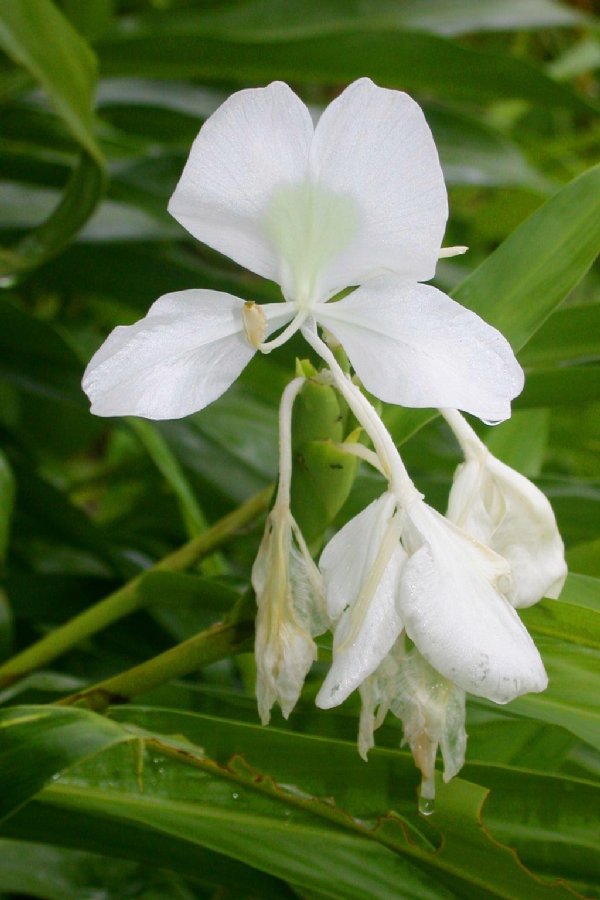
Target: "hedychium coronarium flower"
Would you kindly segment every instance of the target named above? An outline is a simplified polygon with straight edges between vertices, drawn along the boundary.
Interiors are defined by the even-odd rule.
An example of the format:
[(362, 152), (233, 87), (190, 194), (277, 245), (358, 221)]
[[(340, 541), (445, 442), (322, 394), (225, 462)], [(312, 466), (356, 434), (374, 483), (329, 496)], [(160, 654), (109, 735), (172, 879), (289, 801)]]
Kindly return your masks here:
[[(434, 795), (434, 765), (437, 748), (441, 747), (448, 779), (463, 765), (465, 744), (464, 705), (466, 692), (503, 704), (524, 693), (544, 690), (548, 682), (540, 655), (514, 609), (514, 578), (509, 560), (428, 505), (412, 483), (386, 428), (362, 392), (344, 375), (331, 352), (312, 329), (305, 327), (305, 337), (328, 364), (338, 388), (374, 444), (377, 468), (388, 478), (388, 489), (332, 537), (321, 555), (320, 565), (325, 585), (327, 612), (333, 624), (333, 661), (315, 702), (324, 709), (340, 705), (353, 690), (360, 689), (363, 704), (358, 747), (364, 755), (372, 744), (373, 731), (389, 708), (403, 721), (405, 738), (424, 777), (421, 795), (426, 813)], [(410, 653), (403, 650), (406, 638), (412, 643)]]
[(333, 662), (316, 700), (323, 709), (339, 705), (379, 664), (403, 629), (432, 668), (466, 691), (502, 704), (526, 692), (543, 690), (548, 682), (539, 653), (507, 597), (511, 590), (511, 569), (508, 561), (426, 504), (410, 478), (387, 429), (365, 396), (343, 373), (332, 354), (313, 329), (305, 328), (305, 337), (328, 364), (340, 392), (371, 439), (388, 483), (388, 490), (340, 530), (325, 547), (319, 563), (325, 580), (328, 616), (334, 621)]
[(374, 732), (383, 722), (389, 710), (403, 722), (403, 742), (408, 744), (416, 764), (422, 774), (422, 780), (419, 799), (421, 812), (432, 813), (435, 794), (435, 763), (439, 748), (444, 765), (443, 778), (447, 782), (457, 774), (464, 764), (467, 741), (465, 726), (466, 712), (464, 691), (435, 671), (415, 648), (407, 649), (405, 638), (402, 634), (377, 669), (360, 685), (361, 709), (358, 740), (359, 753), (366, 761), (368, 752), (374, 745)]
[(321, 574), (310, 554), (302, 534), (290, 510), (290, 492), (292, 469), (291, 423), (293, 404), (306, 379), (298, 377), (288, 384), (282, 395), (279, 417), (279, 480), (274, 504), (267, 518), (264, 535), (252, 571), (252, 581), (257, 603), (255, 650), (257, 672), (256, 691), (259, 714), (263, 724), (268, 724), (272, 707), (277, 701), (286, 719), (299, 698), (306, 676), (318, 653), (313, 637), (325, 631), (328, 625)]
[(507, 597), (515, 608), (528, 607), (545, 597), (555, 599), (559, 596), (567, 574), (563, 544), (552, 508), (546, 496), (528, 479), (493, 456), (457, 410), (442, 409), (441, 412), (454, 433), (465, 456), (465, 462), (458, 467), (450, 494), (447, 517), (507, 560), (511, 568), (511, 589)]
[[(280, 82), (235, 93), (207, 120), (199, 133), (169, 205), (170, 212), (192, 235), (259, 275), (280, 284), (285, 302), (258, 306), (229, 294), (210, 290), (172, 292), (158, 299), (140, 322), (115, 329), (89, 363), (82, 383), (97, 416), (133, 414), (153, 419), (179, 418), (202, 408), (224, 393), (257, 351), (270, 352), (309, 322), (322, 324), (341, 342), (365, 388), (384, 401), (415, 407), (460, 408), (486, 420), (502, 420), (510, 416), (510, 400), (522, 390), (523, 374), (507, 341), (497, 330), (432, 286), (422, 283), (433, 277), (438, 259), (466, 248), (440, 248), (448, 212), (446, 190), (433, 138), (420, 107), (405, 93), (381, 88), (365, 77), (353, 83), (327, 107), (315, 127), (308, 110), (288, 86)], [(339, 300), (341, 290), (358, 288)]]

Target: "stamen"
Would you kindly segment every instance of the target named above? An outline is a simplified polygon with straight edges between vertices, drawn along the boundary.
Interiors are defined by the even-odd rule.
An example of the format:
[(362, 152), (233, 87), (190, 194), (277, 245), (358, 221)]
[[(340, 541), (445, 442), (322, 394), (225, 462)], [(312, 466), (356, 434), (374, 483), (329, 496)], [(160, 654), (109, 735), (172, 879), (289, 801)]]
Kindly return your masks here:
[(378, 455), (363, 445), (358, 443), (343, 442), (335, 444), (336, 448), (355, 456), (371, 465), (385, 477), (389, 479), (390, 473), (384, 467)]
[(246, 337), (249, 342), (254, 348), (258, 349), (264, 339), (267, 329), (267, 321), (265, 313), (262, 307), (253, 301), (247, 301), (244, 305), (242, 312), (243, 323)]
[(304, 322), (310, 313), (310, 310), (304, 308), (299, 310), (294, 318), (282, 332), (274, 339), (265, 343), (261, 343), (257, 345), (257, 349), (264, 353), (268, 353), (282, 345), (301, 328)]
[(438, 254), (438, 259), (454, 257), (455, 256), (461, 255), (467, 252), (469, 248), (466, 246), (455, 246), (453, 247), (441, 248)]

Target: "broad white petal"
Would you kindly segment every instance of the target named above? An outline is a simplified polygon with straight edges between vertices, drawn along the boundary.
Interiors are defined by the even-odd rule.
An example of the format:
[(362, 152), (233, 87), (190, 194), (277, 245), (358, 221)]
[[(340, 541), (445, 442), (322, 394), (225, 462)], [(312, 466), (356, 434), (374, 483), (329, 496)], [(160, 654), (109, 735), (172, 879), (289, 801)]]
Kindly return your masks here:
[(329, 294), (344, 287), (361, 283), (384, 270), (400, 273), (410, 280), (421, 281), (430, 279), (434, 274), (448, 213), (446, 189), (433, 137), (420, 107), (405, 93), (378, 87), (369, 78), (362, 78), (349, 86), (323, 113), (316, 127), (310, 153), (310, 176), (312, 181), (335, 197), (345, 197), (353, 202), (358, 226), (352, 239), (329, 264), (321, 279)]
[(413, 552), (403, 569), (398, 599), (399, 610), (408, 634), (427, 661), (445, 677), (464, 690), (499, 703), (505, 703), (526, 692), (545, 690), (547, 679), (541, 658), (527, 631), (503, 593), (510, 570), (505, 560), (474, 540), (421, 501), (414, 501), (408, 509), (405, 538)]
[(509, 344), (497, 330), (438, 290), (428, 285), (406, 283), (393, 276), (382, 276), (371, 281), (338, 302), (317, 305), (314, 315), (343, 345), (355, 370), (367, 389), (384, 401), (411, 407), (451, 407), (464, 410), (489, 421), (500, 421), (510, 416), (510, 401), (522, 390), (524, 376)]
[(330, 618), (335, 621), (347, 607), (354, 603), (374, 561), (388, 523), (394, 511), (396, 502), (393, 496), (387, 492), (370, 504), (340, 529), (328, 543), (321, 554), (319, 565), (325, 583), (326, 591), (327, 611)]
[[(98, 416), (136, 415), (152, 419), (176, 419), (200, 410), (221, 395), (233, 382), (255, 353), (245, 337), (242, 317), (243, 301), (231, 295), (207, 290), (190, 290), (164, 295), (153, 304), (145, 318), (132, 325), (116, 327), (88, 364), (81, 384), (92, 402), (91, 411)], [(293, 316), (287, 304), (273, 304), (265, 307), (271, 331)]]
[(306, 107), (285, 83), (275, 82), (264, 88), (243, 90), (234, 94), (206, 121), (193, 145), (183, 173), (169, 204), (169, 211), (192, 235), (242, 265), (266, 278), (278, 280), (280, 272), (279, 252), (264, 228), (264, 215), (276, 188), (305, 180), (313, 128), (311, 117)]

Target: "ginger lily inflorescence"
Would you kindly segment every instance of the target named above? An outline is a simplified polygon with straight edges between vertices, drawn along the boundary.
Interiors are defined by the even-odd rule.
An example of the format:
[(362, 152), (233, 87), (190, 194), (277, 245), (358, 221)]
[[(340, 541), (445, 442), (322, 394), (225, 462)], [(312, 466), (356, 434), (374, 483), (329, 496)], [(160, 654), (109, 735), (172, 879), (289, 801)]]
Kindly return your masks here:
[[(280, 481), (252, 574), (258, 607), (256, 634), (257, 694), (261, 720), (267, 723), (274, 702), (289, 716), (317, 653), (316, 635), (331, 631), (333, 660), (316, 699), (318, 707), (333, 708), (358, 689), (362, 703), (358, 748), (365, 757), (388, 710), (402, 720), (405, 739), (423, 775), (422, 797), (432, 809), (436, 753), (441, 748), (446, 780), (456, 774), (465, 759), (465, 693), (503, 704), (526, 692), (545, 690), (547, 679), (542, 660), (515, 609), (558, 595), (566, 574), (563, 547), (549, 502), (531, 482), (492, 457), (458, 410), (495, 423), (510, 416), (510, 402), (523, 388), (523, 373), (503, 335), (427, 282), (434, 276), (437, 259), (465, 251), (462, 247), (441, 248), (449, 206), (434, 140), (420, 107), (406, 93), (380, 88), (365, 77), (349, 86), (325, 109), (315, 125), (307, 106), (282, 82), (233, 94), (207, 121), (197, 137), (168, 209), (193, 236), (281, 288), (282, 301), (263, 305), (214, 290), (195, 289), (163, 295), (137, 324), (115, 329), (89, 363), (82, 383), (97, 416), (133, 415), (170, 420), (197, 412), (223, 394), (257, 352), (271, 353), (299, 331), (325, 366), (319, 376), (337, 391), (371, 448), (357, 443), (347, 449), (370, 463), (383, 475), (381, 496), (331, 537), (316, 564), (289, 505), (294, 461), (290, 437), (294, 401), (303, 388), (304, 378), (293, 379), (283, 393), (280, 414)], [(446, 517), (429, 506), (413, 483), (383, 421), (361, 387), (385, 403), (440, 409), (466, 455), (452, 485)], [(330, 347), (340, 343), (356, 376), (343, 371)]]

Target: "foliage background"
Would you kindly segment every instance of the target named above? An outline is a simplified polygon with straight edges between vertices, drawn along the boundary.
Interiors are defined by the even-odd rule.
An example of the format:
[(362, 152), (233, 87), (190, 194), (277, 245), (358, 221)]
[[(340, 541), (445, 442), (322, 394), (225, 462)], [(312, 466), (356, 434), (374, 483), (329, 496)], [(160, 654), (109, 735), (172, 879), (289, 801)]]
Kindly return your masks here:
[[(66, 646), (50, 659), (31, 658), (26, 678), (0, 681), (1, 897), (71, 898), (376, 897), (442, 898), (598, 896), (600, 764), (600, 277), (590, 267), (600, 245), (598, 150), (600, 37), (592, 3), (543, 0), (297, 0), (154, 0), (0, 0), (0, 285), (0, 558), (5, 576), (0, 597), (0, 655), (7, 659), (125, 584), (115, 608), (133, 613)], [(451, 213), (445, 244), (468, 244), (469, 255), (440, 264), (436, 283), (503, 329), (519, 352), (529, 377), (510, 421), (484, 434), (493, 452), (537, 482), (553, 501), (572, 570), (561, 601), (545, 601), (523, 615), (541, 650), (551, 678), (550, 689), (499, 708), (481, 701), (470, 702), (468, 763), (457, 780), (439, 791), (438, 809), (430, 821), (416, 815), (416, 770), (400, 745), (400, 723), (387, 721), (367, 766), (356, 755), (357, 698), (328, 713), (311, 702), (326, 666), (327, 645), (291, 721), (260, 729), (255, 710), (247, 581), (261, 531), (260, 517), (253, 516), (223, 548), (172, 571), (143, 572), (274, 481), (277, 401), (298, 356), (309, 356), (301, 340), (252, 363), (235, 387), (208, 409), (185, 420), (160, 424), (92, 418), (78, 384), (86, 362), (111, 327), (136, 321), (162, 292), (211, 286), (258, 301), (276, 298), (276, 290), (191, 240), (165, 210), (199, 124), (231, 91), (282, 77), (316, 108), (328, 102), (346, 83), (368, 73), (380, 84), (407, 90), (422, 104), (435, 135), (449, 188)], [(180, 665), (181, 676), (150, 690), (143, 681), (142, 706), (113, 706), (107, 717), (81, 706), (44, 706), (144, 662), (219, 622), (236, 603), (230, 632), (212, 631)], [(395, 408), (384, 414), (419, 488), (442, 510), (459, 453), (438, 420)], [(341, 524), (379, 493), (378, 479), (361, 470), (335, 524)]]

